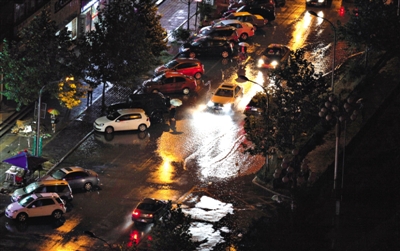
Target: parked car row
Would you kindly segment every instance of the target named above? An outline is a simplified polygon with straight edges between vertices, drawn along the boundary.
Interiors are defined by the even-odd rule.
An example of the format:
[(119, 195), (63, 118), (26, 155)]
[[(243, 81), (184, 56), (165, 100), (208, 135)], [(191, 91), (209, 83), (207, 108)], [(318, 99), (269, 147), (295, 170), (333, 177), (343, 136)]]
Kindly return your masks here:
[(73, 200), (72, 190), (80, 190), (89, 191), (95, 186), (99, 185), (100, 181), (97, 173), (91, 170), (85, 169), (81, 167), (67, 167), (59, 169), (52, 173), (43, 177), (38, 181), (32, 183), (22, 188), (15, 190), (11, 197), (12, 204), (8, 205), (5, 211), (5, 216), (8, 218), (17, 220), (20, 222), (24, 222), (31, 217), (36, 217), (51, 216), (55, 219), (60, 219), (63, 214), (67, 212), (67, 208), (66, 203)]

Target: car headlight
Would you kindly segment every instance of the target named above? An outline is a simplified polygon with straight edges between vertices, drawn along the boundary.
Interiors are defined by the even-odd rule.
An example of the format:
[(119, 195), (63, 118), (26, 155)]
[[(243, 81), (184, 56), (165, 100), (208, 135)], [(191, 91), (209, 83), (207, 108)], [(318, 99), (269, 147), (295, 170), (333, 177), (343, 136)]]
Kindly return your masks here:
[(257, 65), (257, 67), (262, 67), (263, 63), (264, 65), (264, 60), (263, 59), (259, 59)]
[(103, 127), (104, 125), (104, 123), (99, 123), (98, 126)]
[(210, 101), (207, 103), (208, 108), (209, 107), (210, 107), (214, 106), (214, 102)]
[(271, 62), (272, 67), (275, 68), (276, 68), (277, 64), (278, 66), (278, 61), (275, 60)]
[(229, 103), (227, 104), (225, 104), (222, 106), (222, 110), (225, 112), (227, 112), (231, 110), (232, 105)]

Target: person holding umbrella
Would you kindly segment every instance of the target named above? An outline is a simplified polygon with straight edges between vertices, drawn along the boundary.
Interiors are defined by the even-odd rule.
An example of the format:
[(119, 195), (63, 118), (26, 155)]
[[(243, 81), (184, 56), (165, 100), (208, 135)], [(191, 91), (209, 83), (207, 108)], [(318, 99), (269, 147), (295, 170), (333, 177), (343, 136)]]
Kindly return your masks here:
[(58, 110), (51, 108), (49, 109), (48, 110), (49, 114), (50, 112), (50, 116), (52, 128), (53, 133), (55, 133), (56, 129), (56, 125), (58, 121), (57, 116), (61, 113)]
[(182, 105), (182, 101), (178, 99), (171, 99), (170, 101), (170, 105), (171, 105), (169, 109), (169, 120), (170, 126), (173, 131), (176, 131), (176, 121), (175, 117), (176, 113), (176, 107)]

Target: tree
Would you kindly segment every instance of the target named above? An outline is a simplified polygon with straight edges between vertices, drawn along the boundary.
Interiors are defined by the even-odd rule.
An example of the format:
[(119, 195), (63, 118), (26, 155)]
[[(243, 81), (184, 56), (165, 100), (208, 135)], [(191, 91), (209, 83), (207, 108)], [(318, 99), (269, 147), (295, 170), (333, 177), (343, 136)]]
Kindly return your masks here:
[(397, 14), (397, 3), (396, 6), (392, 3), (388, 4), (386, 0), (372, 0), (368, 1), (360, 0), (356, 0), (355, 3), (356, 8), (352, 11), (347, 11), (348, 15), (350, 15), (350, 20), (344, 24), (339, 23), (338, 32), (338, 39), (346, 41), (349, 47), (354, 47), (358, 49), (365, 48), (367, 58), (368, 50), (373, 49), (379, 51), (385, 51), (393, 54), (394, 55), (398, 55), (400, 51), (400, 46), (398, 42), (400, 39), (400, 18)]
[(191, 240), (192, 236), (189, 231), (191, 219), (190, 215), (185, 215), (182, 211), (180, 204), (178, 204), (176, 208), (172, 208), (171, 200), (169, 201), (167, 207), (167, 211), (166, 216), (161, 219), (156, 221), (151, 233), (153, 240), (151, 244), (154, 250), (167, 251), (189, 251), (196, 250), (200, 243), (195, 243)]
[(95, 25), (95, 29), (87, 33), (84, 39), (81, 56), (81, 61), (86, 63), (83, 67), (87, 76), (87, 80), (93, 87), (103, 84), (103, 108), (105, 105), (105, 86), (107, 82), (112, 82), (113, 84), (125, 87), (133, 87), (132, 82), (145, 73), (157, 62), (157, 57), (167, 48), (166, 34), (165, 30), (161, 27), (160, 20), (161, 16), (157, 12), (157, 8), (153, 0), (122, 0), (120, 1), (112, 1), (99, 11), (98, 21)]
[[(48, 12), (42, 11), (40, 15), (36, 16), (19, 34), (19, 41), (9, 42), (5, 41), (3, 50), (0, 54), (0, 72), (4, 74), (3, 82), (6, 89), (1, 93), (10, 100), (14, 100), (17, 104), (17, 109), (24, 105), (28, 105), (37, 100), (39, 92), (43, 86), (46, 86), (46, 91), (55, 98), (58, 98), (61, 92), (70, 92), (72, 88), (68, 85), (63, 85), (61, 89), (55, 84), (64, 82), (66, 77), (76, 74), (78, 72), (74, 66), (75, 54), (71, 49), (72, 43), (69, 32), (65, 29), (59, 31), (54, 21), (51, 20)], [(75, 91), (73, 95), (68, 94), (69, 99), (73, 99), (74, 102), (68, 100), (69, 106), (76, 104), (83, 94), (75, 83), (74, 87)], [(60, 101), (62, 105), (66, 106), (65, 101)]]
[(263, 116), (246, 116), (244, 127), (246, 134), (246, 138), (252, 143), (248, 144), (244, 144), (245, 151), (253, 155), (260, 154), (267, 156), (272, 152), (276, 152), (280, 156), (284, 156), (292, 152), (292, 150), (301, 148), (307, 135), (311, 135), (312, 131), (319, 121), (318, 112), (322, 101), (328, 94), (329, 86), (322, 77), (322, 73), (315, 73), (313, 64), (304, 59), (304, 52), (302, 49), (295, 51), (291, 51), (288, 64), (269, 73), (269, 79), (274, 82), (275, 86), (267, 98), (265, 93), (259, 93), (252, 98), (264, 112)]

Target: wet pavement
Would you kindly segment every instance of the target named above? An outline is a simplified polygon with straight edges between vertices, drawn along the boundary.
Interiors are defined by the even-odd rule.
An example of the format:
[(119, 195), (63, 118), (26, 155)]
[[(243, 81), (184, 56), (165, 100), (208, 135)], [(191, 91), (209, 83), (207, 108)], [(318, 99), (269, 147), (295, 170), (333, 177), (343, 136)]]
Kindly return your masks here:
[[(88, 122), (101, 115), (101, 87), (95, 89), (93, 96), (95, 100), (91, 106), (86, 106), (86, 100), (82, 100), (82, 104), (78, 107), (73, 109), (69, 114), (63, 108), (58, 106), (56, 102), (50, 100), (47, 106), (58, 109), (62, 112), (56, 133), (44, 140), (43, 149), (43, 156), (49, 159), (52, 165), (47, 168), (56, 167), (86, 136), (92, 132), (92, 124)], [(205, 194), (214, 194), (214, 196), (220, 196), (221, 200), (231, 200), (237, 203), (243, 202), (242, 206), (251, 208), (258, 207), (257, 203), (253, 203), (267, 196), (263, 189), (254, 188), (251, 182), (254, 177), (245, 177), (242, 182), (236, 186), (249, 191), (248, 193), (226, 193), (225, 190), (218, 187), (213, 187), (213, 183), (208, 187), (196, 188), (188, 193), (188, 196), (198, 193)], [(32, 137), (26, 137), (9, 133), (0, 139), (1, 141), (0, 158), (4, 159), (12, 156), (18, 151), (32, 148)], [(388, 81), (384, 88), (378, 84), (371, 84), (367, 87), (363, 89), (361, 95), (367, 100), (385, 99), (394, 90), (398, 93), (398, 84)], [(183, 23), (180, 18), (167, 17), (167, 13), (180, 13), (182, 17), (188, 14), (183, 11), (188, 8), (186, 4), (182, 4), (181, 8), (178, 7), (162, 9), (163, 5), (160, 6), (160, 11), (163, 15), (162, 24), (172, 29), (173, 25), (179, 25)], [(366, 103), (364, 113), (366, 123), (370, 117), (375, 118), (378, 107), (370, 103)], [(12, 106), (1, 106), (1, 121), (5, 121), (14, 111)], [(9, 196), (0, 195), (0, 207), (5, 207), (9, 202)], [(4, 174), (9, 165), (2, 163), (0, 170), (0, 180), (5, 180)], [(329, 206), (324, 221), (331, 221), (333, 212)], [(313, 162), (313, 154), (318, 156), (318, 148), (309, 157)], [(49, 120), (45, 119), (43, 122), (46, 126), (50, 126)], [(373, 134), (377, 131), (365, 132), (363, 136)], [(266, 216), (270, 216), (271, 212), (261, 210)], [(3, 188), (11, 188), (7, 182), (3, 184)], [(272, 208), (274, 204), (269, 199), (265, 204), (271, 204)], [(108, 86), (107, 91), (112, 90), (112, 85)], [(384, 131), (385, 128), (374, 129)], [(348, 218), (351, 214), (349, 213), (344, 217)], [(358, 157), (364, 153), (357, 153)], [(349, 147), (356, 148), (356, 146), (350, 145)], [(366, 235), (363, 240), (369, 239)], [(399, 105), (393, 104), (393, 108)], [(379, 118), (380, 122), (385, 119)], [(345, 182), (352, 182), (350, 179)], [(378, 83), (380, 83), (379, 78), (377, 78)], [(314, 161), (318, 161), (316, 156)], [(330, 169), (327, 172), (332, 173)], [(224, 185), (228, 187), (229, 183)], [(182, 197), (182, 201), (186, 200)], [(323, 223), (328, 225), (331, 223)], [(170, 20), (176, 21), (175, 23)]]

